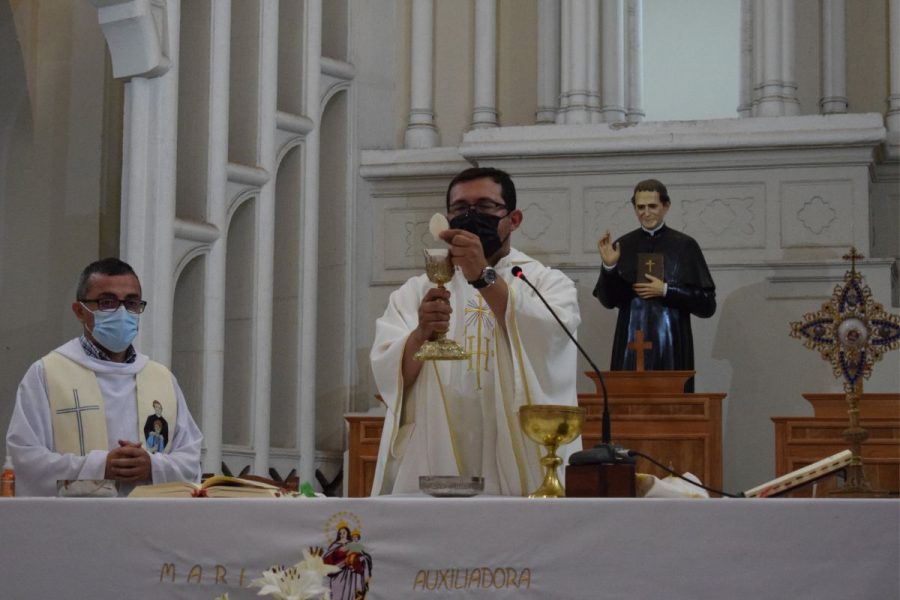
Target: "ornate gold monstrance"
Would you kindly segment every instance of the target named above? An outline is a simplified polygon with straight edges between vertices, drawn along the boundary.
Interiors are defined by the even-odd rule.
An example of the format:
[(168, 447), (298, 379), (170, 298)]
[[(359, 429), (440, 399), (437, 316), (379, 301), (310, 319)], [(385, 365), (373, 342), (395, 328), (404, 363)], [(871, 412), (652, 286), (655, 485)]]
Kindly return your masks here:
[(869, 436), (868, 431), (859, 425), (859, 404), (863, 391), (863, 380), (871, 375), (873, 365), (886, 352), (900, 347), (900, 316), (886, 313), (881, 305), (872, 299), (870, 288), (862, 283), (862, 278), (855, 268), (855, 261), (864, 257), (852, 248), (842, 259), (851, 261), (851, 269), (844, 275), (844, 284), (836, 286), (831, 298), (817, 312), (804, 314), (804, 320), (791, 323), (791, 336), (802, 340), (807, 348), (819, 351), (823, 358), (831, 362), (834, 375), (843, 379), (848, 406), (849, 427), (843, 431), (843, 437), (848, 442), (852, 455), (845, 483), (830, 494), (845, 497), (878, 496), (885, 494), (873, 488), (866, 479), (862, 466), (861, 445)]

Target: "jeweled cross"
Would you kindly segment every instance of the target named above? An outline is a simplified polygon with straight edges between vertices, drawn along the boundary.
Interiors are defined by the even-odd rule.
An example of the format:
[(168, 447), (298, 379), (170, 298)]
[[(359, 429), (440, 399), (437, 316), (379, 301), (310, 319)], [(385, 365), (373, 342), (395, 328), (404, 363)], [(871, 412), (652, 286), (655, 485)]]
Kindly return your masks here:
[(832, 493), (840, 495), (868, 495), (875, 492), (866, 480), (862, 467), (861, 445), (868, 437), (868, 432), (860, 425), (858, 406), (863, 393), (863, 379), (870, 376), (873, 366), (886, 352), (900, 347), (900, 316), (885, 312), (882, 305), (873, 300), (870, 289), (855, 270), (855, 261), (864, 257), (854, 248), (842, 258), (851, 261), (851, 270), (845, 273), (843, 285), (836, 286), (829, 302), (824, 303), (818, 311), (804, 315), (804, 321), (791, 322), (791, 336), (801, 340), (807, 348), (818, 351), (831, 364), (834, 375), (844, 380), (844, 387), (849, 407), (849, 428), (842, 432), (850, 447), (852, 456), (845, 485)]
[(636, 367), (635, 371), (645, 371), (645, 352), (650, 350), (653, 348), (653, 344), (649, 341), (645, 342), (643, 331), (639, 329), (635, 331), (635, 340), (627, 345), (627, 347), (635, 352)]
[(85, 455), (84, 432), (83, 423), (81, 413), (87, 411), (99, 410), (100, 409), (99, 405), (94, 405), (82, 406), (81, 407), (77, 389), (73, 389), (74, 407), (70, 408), (57, 410), (57, 414), (65, 414), (74, 413), (76, 418), (79, 441), (80, 453), (83, 457)]

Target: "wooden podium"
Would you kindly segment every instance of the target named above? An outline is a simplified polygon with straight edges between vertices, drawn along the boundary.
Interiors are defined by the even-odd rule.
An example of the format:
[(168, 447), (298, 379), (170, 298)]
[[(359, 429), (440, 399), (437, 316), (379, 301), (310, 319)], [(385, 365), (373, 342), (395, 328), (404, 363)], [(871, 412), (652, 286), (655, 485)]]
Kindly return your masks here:
[[(841, 432), (848, 427), (847, 403), (843, 393), (821, 394), (808, 393), (802, 395), (814, 407), (813, 417), (771, 417), (775, 425), (776, 476), (780, 476), (848, 448)], [(869, 431), (869, 439), (862, 444), (862, 455), (866, 477), (873, 487), (888, 491), (894, 496), (900, 494), (900, 393), (863, 393), (859, 404), (861, 426)], [(821, 496), (836, 485), (833, 477), (818, 484), (816, 495)], [(809, 497), (812, 493), (811, 487), (807, 486), (790, 493), (795, 497)]]
[[(684, 393), (684, 383), (694, 375), (694, 371), (609, 371), (603, 373), (608, 393), (612, 442), (646, 454), (679, 472), (689, 471), (697, 476), (707, 486), (722, 489), (722, 418), (721, 403), (726, 394), (719, 393)], [(596, 394), (579, 394), (579, 404), (587, 411), (582, 437), (583, 448), (589, 448), (601, 441), (603, 398), (599, 379), (594, 372), (586, 372), (595, 383)], [(669, 474), (642, 458), (637, 458), (637, 471), (663, 477)]]
[[(684, 382), (693, 375), (694, 371), (613, 371), (604, 373), (610, 405), (612, 441), (630, 449), (638, 450), (681, 472), (688, 471), (698, 476), (705, 485), (721, 490), (722, 478), (722, 431), (721, 402), (726, 394), (684, 393)], [(379, 415), (345, 415), (349, 430), (349, 460), (346, 493), (349, 497), (368, 496), (371, 490), (383, 422)], [(579, 394), (579, 405), (585, 408), (586, 416), (582, 438), (583, 448), (589, 448), (601, 441), (602, 392), (595, 373), (587, 372), (597, 387), (596, 394)], [(636, 471), (664, 477), (668, 473), (639, 457)]]

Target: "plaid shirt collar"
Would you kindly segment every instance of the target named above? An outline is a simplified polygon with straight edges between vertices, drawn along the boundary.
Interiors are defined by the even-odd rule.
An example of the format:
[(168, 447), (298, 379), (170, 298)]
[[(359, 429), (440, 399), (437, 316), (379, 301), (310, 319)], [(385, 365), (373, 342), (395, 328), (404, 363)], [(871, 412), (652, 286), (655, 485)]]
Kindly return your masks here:
[[(93, 358), (104, 361), (112, 361), (111, 357), (103, 350), (93, 343), (82, 333), (79, 340), (83, 349), (87, 355)], [(132, 345), (129, 345), (126, 352), (124, 363), (132, 363), (137, 359), (137, 354)]]

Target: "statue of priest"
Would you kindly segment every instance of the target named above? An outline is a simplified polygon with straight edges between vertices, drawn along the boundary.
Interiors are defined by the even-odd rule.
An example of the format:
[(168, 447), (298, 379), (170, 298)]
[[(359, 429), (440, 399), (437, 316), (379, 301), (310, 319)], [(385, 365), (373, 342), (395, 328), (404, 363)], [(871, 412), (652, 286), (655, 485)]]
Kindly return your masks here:
[[(603, 265), (593, 293), (606, 309), (619, 308), (611, 361), (611, 370), (636, 370), (637, 352), (644, 352), (644, 365), (647, 370), (693, 370), (694, 364), (691, 314), (707, 319), (716, 311), (715, 286), (700, 247), (692, 237), (666, 226), (664, 219), (671, 203), (666, 187), (659, 181), (651, 179), (636, 184), (631, 201), (641, 227), (626, 234), (613, 243), (608, 229), (597, 244)], [(636, 348), (633, 343), (639, 329), (652, 346), (648, 350)], [(685, 385), (685, 392), (693, 392), (694, 382), (692, 377)], [(654, 264), (662, 269), (655, 271)]]

